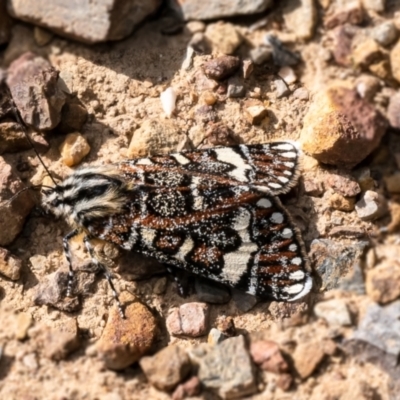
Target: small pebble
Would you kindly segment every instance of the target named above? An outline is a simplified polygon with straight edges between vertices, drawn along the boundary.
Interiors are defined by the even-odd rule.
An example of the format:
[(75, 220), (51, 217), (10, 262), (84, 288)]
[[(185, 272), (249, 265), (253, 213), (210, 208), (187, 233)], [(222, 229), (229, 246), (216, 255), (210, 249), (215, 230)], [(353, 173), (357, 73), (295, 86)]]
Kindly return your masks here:
[(317, 303), (314, 307), (314, 312), (317, 317), (325, 319), (329, 325), (334, 326), (347, 326), (351, 325), (351, 317), (347, 305), (345, 301), (341, 299), (333, 299), (331, 300), (325, 301)]
[(192, 67), (194, 55), (195, 55), (195, 51), (192, 46), (188, 46), (186, 52), (185, 58), (182, 63), (181, 68), (181, 69), (186, 71), (190, 69)]
[(187, 354), (183, 349), (176, 345), (171, 345), (166, 347), (154, 355), (141, 358), (139, 364), (150, 383), (159, 390), (168, 391), (172, 390), (189, 375), (191, 368), (190, 360)]
[(270, 34), (267, 34), (264, 39), (265, 43), (272, 48), (272, 54), (275, 65), (280, 66), (290, 66), (297, 65), (301, 60), (299, 56), (288, 49), (284, 46), (278, 38)]
[(15, 281), (19, 279), (21, 274), (22, 262), (19, 258), (13, 255), (6, 249), (0, 247), (0, 273), (12, 280)]
[(30, 328), (33, 323), (33, 319), (31, 314), (26, 312), (20, 312), (17, 317), (17, 329), (15, 333), (15, 335), (16, 339), (21, 340), (27, 339), (26, 338), (28, 333), (28, 329)]
[(300, 87), (294, 90), (296, 91), (293, 92), (293, 96), (301, 100), (308, 100), (309, 98), (309, 93), (307, 89), (303, 87)]
[(287, 85), (289, 85), (293, 83), (297, 80), (297, 77), (294, 71), (291, 67), (285, 66), (279, 70), (278, 75), (285, 81)]
[(167, 318), (166, 322), (167, 328), (170, 334), (176, 336), (182, 336), (197, 337), (205, 335), (208, 330), (209, 307), (204, 303), (191, 302), (193, 303), (186, 303), (177, 308), (173, 308)]
[(79, 133), (75, 132), (67, 135), (64, 141), (59, 148), (62, 158), (64, 164), (70, 167), (74, 166), (80, 163), (85, 156), (90, 153), (90, 147), (86, 139)]
[(343, 173), (339, 174), (331, 173), (326, 177), (325, 182), (326, 185), (331, 188), (337, 193), (343, 196), (352, 197), (358, 195), (361, 191), (360, 185), (358, 183), (352, 176)]
[(172, 115), (176, 107), (176, 101), (177, 97), (176, 93), (172, 87), (168, 87), (167, 89), (163, 91), (160, 95), (160, 99), (162, 106), (163, 110), (169, 119)]
[(202, 92), (200, 96), (199, 101), (200, 104), (204, 104), (210, 106), (214, 105), (216, 103), (217, 99), (216, 95), (213, 92), (209, 91), (204, 91), (206, 92)]
[(349, 212), (355, 209), (355, 198), (353, 197), (345, 197), (337, 193), (333, 193), (331, 197), (330, 195), (329, 202), (331, 208), (341, 211)]
[(380, 44), (383, 46), (388, 46), (392, 44), (396, 40), (398, 36), (398, 32), (394, 24), (390, 21), (386, 21), (376, 26), (370, 30), (369, 35)]
[(389, 176), (385, 176), (384, 179), (387, 190), (391, 193), (400, 193), (400, 172), (395, 172), (395, 173)]
[(258, 125), (267, 117), (268, 113), (268, 111), (263, 105), (259, 104), (255, 104), (249, 106), (244, 109), (245, 116), (248, 121), (253, 125)]
[(205, 32), (205, 36), (211, 44), (213, 52), (217, 53), (222, 53), (228, 55), (233, 54), (242, 42), (243, 38), (233, 24), (226, 22), (220, 21), (208, 25)]
[(290, 90), (286, 83), (282, 80), (280, 79), (276, 79), (274, 82), (275, 87), (276, 91), (277, 98), (281, 98), (288, 95), (290, 92)]
[(182, 400), (187, 397), (193, 397), (199, 395), (201, 391), (201, 384), (199, 379), (197, 376), (193, 376), (185, 382), (177, 386), (175, 390), (172, 395), (172, 400)]
[(323, 195), (324, 191), (324, 187), (322, 182), (315, 180), (316, 179), (305, 178), (304, 181), (304, 190), (307, 195), (315, 197), (319, 197)]
[(194, 21), (189, 21), (186, 25), (186, 27), (190, 33), (194, 34), (195, 33), (200, 32), (204, 32), (206, 28), (206, 26), (204, 22), (200, 21), (192, 20)]
[(370, 99), (371, 101), (379, 89), (380, 85), (380, 83), (379, 79), (373, 76), (369, 75), (361, 75), (356, 81), (356, 88), (357, 92), (360, 96), (360, 97), (370, 101)]
[(248, 79), (251, 75), (253, 73), (254, 67), (252, 60), (248, 59), (246, 59), (242, 61), (243, 77), (244, 79)]
[(316, 5), (314, 0), (300, 0), (295, 3), (291, 3), (283, 9), (283, 16), (285, 23), (286, 27), (293, 32), (298, 40), (306, 40), (311, 39), (314, 33), (316, 22), (317, 24), (317, 10)]
[(272, 56), (272, 49), (268, 47), (264, 46), (259, 46), (250, 50), (250, 51), (249, 55), (252, 61), (257, 65), (261, 65), (271, 60)]
[(400, 286), (398, 283), (400, 280), (400, 265), (399, 260), (385, 260), (372, 269), (367, 271), (366, 278), (366, 291), (368, 296), (374, 301), (380, 304), (386, 304), (391, 302), (400, 297)]
[(233, 56), (222, 56), (213, 59), (207, 62), (203, 66), (203, 70), (207, 77), (212, 79), (219, 80), (223, 80), (231, 76), (239, 69), (240, 65), (240, 58)]
[(215, 328), (212, 328), (208, 334), (207, 343), (211, 345), (216, 345), (220, 343), (227, 338), (222, 332)]
[(386, 199), (381, 195), (374, 191), (368, 190), (363, 194), (361, 199), (356, 203), (355, 207), (358, 217), (364, 221), (368, 221), (375, 220), (381, 217), (387, 213), (387, 206)]
[(228, 83), (227, 96), (230, 98), (240, 98), (244, 97), (245, 93), (245, 89), (244, 85), (240, 84), (230, 83)]
[(285, 359), (284, 359), (277, 343), (269, 340), (260, 340), (258, 341), (251, 342), (250, 347), (250, 353), (254, 363), (258, 365), (263, 370), (275, 373), (280, 373), (288, 371), (289, 367)]
[(297, 346), (292, 356), (294, 363), (295, 368), (302, 379), (305, 379), (312, 375), (315, 370), (324, 358), (325, 354), (323, 350), (318, 342), (314, 343), (304, 342), (300, 342)]
[(389, 104), (387, 110), (387, 115), (389, 122), (392, 127), (396, 129), (400, 129), (400, 92), (396, 93), (390, 97)]
[(51, 42), (52, 38), (53, 40), (54, 35), (53, 33), (47, 30), (37, 26), (35, 26), (34, 31), (34, 38), (37, 45), (41, 47), (46, 45)]

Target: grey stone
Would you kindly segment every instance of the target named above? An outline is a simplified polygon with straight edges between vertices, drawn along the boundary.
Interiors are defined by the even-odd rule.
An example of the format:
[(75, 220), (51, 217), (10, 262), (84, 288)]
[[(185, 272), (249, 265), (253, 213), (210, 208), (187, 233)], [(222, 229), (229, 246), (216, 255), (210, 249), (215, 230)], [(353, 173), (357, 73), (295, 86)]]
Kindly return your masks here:
[(229, 302), (231, 295), (230, 297), (229, 289), (226, 287), (210, 281), (199, 279), (195, 279), (195, 288), (198, 300), (204, 302), (214, 304), (223, 304)]
[(257, 297), (254, 296), (250, 294), (237, 290), (233, 289), (235, 290), (232, 290), (232, 299), (239, 310), (243, 312), (246, 312), (253, 308), (257, 303), (258, 301)]
[(355, 262), (350, 272), (350, 274), (340, 281), (338, 288), (339, 289), (344, 291), (351, 292), (362, 295), (366, 292), (363, 272), (360, 265), (360, 262)]
[(376, 304), (372, 304), (368, 309), (363, 319), (356, 330), (351, 338), (367, 342), (389, 354), (396, 356), (396, 359), (400, 354), (400, 299), (386, 306), (382, 307)]
[(272, 2), (271, 0), (233, 0), (229, 1), (217, 0), (211, 3), (197, 0), (168, 0), (168, 3), (179, 13), (180, 13), (185, 20), (197, 20), (214, 19), (234, 16), (239, 15), (246, 15), (260, 13), (266, 10)]
[(276, 90), (276, 94), (278, 98), (281, 98), (289, 94), (290, 92), (290, 90), (286, 83), (281, 79), (276, 79), (274, 82), (274, 83)]
[(368, 242), (364, 241), (359, 241), (348, 244), (343, 244), (327, 239), (316, 239), (311, 244), (311, 250), (309, 256), (313, 263), (314, 268), (322, 280), (321, 285), (321, 289), (326, 290), (337, 288), (341, 279), (362, 254), (366, 246), (368, 246)]
[(252, 61), (257, 65), (261, 65), (270, 60), (272, 56), (272, 49), (269, 47), (263, 46), (259, 46), (250, 50), (250, 54), (249, 54)]
[(224, 399), (231, 399), (242, 398), (256, 392), (257, 388), (251, 360), (250, 356), (246, 347), (244, 336), (239, 336), (224, 340), (223, 342), (215, 346), (200, 346), (197, 351), (193, 348), (192, 357), (194, 352), (194, 362), (199, 365), (198, 373), (198, 377), (205, 388), (215, 392)]
[(230, 83), (228, 85), (227, 94), (229, 98), (239, 98), (244, 97), (245, 93), (245, 89), (244, 85), (240, 84)]
[(275, 65), (280, 66), (288, 66), (297, 65), (301, 60), (299, 56), (288, 49), (283, 45), (279, 39), (271, 34), (267, 34), (264, 39), (265, 45), (272, 47), (272, 54)]
[(384, 21), (386, 22), (381, 23), (370, 30), (370, 36), (380, 44), (384, 46), (388, 46), (396, 40), (398, 36), (398, 32), (393, 22), (389, 21)]
[(368, 221), (375, 220), (381, 217), (388, 212), (386, 199), (383, 196), (376, 192), (369, 190), (367, 190), (362, 196), (360, 200), (356, 203), (355, 208), (357, 214), (360, 219), (364, 221)]
[(95, 43), (113, 40), (120, 40), (130, 35), (135, 27), (149, 15), (155, 12), (161, 4), (161, 0), (152, 0), (148, 1), (142, 0), (127, 1), (123, 0), (84, 0), (79, 2), (79, 7), (73, 2), (66, 0), (51, 1), (41, 0), (26, 2), (22, 0), (8, 0), (8, 12), (15, 18), (44, 27), (60, 35), (80, 41), (90, 43)]

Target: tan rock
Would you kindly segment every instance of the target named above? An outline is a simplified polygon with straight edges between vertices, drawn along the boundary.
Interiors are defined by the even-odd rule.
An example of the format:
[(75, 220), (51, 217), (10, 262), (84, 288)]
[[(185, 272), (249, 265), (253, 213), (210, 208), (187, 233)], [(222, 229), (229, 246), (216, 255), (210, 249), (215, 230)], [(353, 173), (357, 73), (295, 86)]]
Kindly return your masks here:
[(90, 147), (86, 139), (79, 133), (75, 132), (67, 135), (64, 141), (59, 148), (64, 164), (70, 167), (79, 164), (82, 160), (90, 151)]
[(364, 68), (373, 63), (379, 61), (383, 58), (383, 54), (379, 45), (374, 39), (362, 37), (361, 39), (354, 44), (352, 52), (352, 59), (355, 66), (358, 67)]
[(138, 302), (134, 302), (126, 306), (124, 310), (125, 319), (121, 318), (119, 311), (116, 307), (112, 308), (108, 320), (101, 337), (97, 343), (97, 349), (100, 357), (104, 362), (107, 368), (118, 370), (123, 369), (137, 361), (150, 349), (156, 337), (157, 329), (156, 321), (153, 315), (146, 306)]
[(320, 162), (351, 168), (360, 162), (378, 146), (387, 128), (387, 121), (370, 103), (359, 97), (356, 91), (340, 85), (330, 87), (316, 96), (305, 117), (300, 139), (304, 150)]
[(355, 206), (355, 198), (353, 197), (345, 197), (337, 193), (334, 193), (329, 199), (329, 203), (332, 208), (337, 210), (344, 211), (348, 212), (354, 210)]
[(15, 281), (15, 280), (19, 280), (22, 266), (22, 261), (18, 258), (13, 255), (6, 249), (0, 247), (0, 273), (10, 279)]
[(324, 357), (325, 353), (319, 343), (312, 343), (305, 342), (298, 344), (293, 355), (294, 364), (297, 371), (301, 378), (304, 379), (308, 378), (313, 373), (320, 363)]
[(399, 82), (400, 82), (400, 41), (399, 39), (395, 46), (391, 49), (390, 56), (390, 62), (392, 74), (395, 79)]
[(227, 23), (221, 21), (216, 23), (210, 24), (206, 27), (205, 36), (212, 46), (213, 52), (227, 54), (233, 54), (237, 48), (241, 43), (243, 39), (233, 24)]
[(314, 0), (302, 0), (298, 2), (290, 2), (288, 7), (284, 10), (284, 14), (283, 14), (286, 26), (293, 31), (298, 39), (310, 39), (313, 35), (317, 19), (317, 12)]
[(400, 264), (398, 260), (385, 260), (373, 269), (367, 271), (366, 282), (366, 292), (371, 299), (381, 304), (386, 304), (400, 297)]

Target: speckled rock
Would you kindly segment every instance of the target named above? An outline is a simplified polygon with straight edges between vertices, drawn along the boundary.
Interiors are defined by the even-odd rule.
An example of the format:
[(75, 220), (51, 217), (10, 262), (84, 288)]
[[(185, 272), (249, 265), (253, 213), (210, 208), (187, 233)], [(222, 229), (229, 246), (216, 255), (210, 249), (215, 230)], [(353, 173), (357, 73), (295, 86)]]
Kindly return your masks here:
[(64, 141), (59, 148), (63, 162), (67, 166), (71, 167), (80, 163), (85, 156), (90, 153), (90, 148), (89, 144), (85, 138), (78, 132), (73, 132), (75, 133), (68, 134)]
[(170, 119), (163, 120), (157, 119), (151, 119), (145, 121), (140, 128), (135, 131), (131, 140), (128, 152), (128, 157), (134, 158), (148, 156), (146, 155), (157, 153), (170, 153), (178, 150), (179, 147), (186, 142), (186, 136), (179, 129), (178, 125)]
[(358, 195), (361, 191), (359, 183), (350, 175), (342, 173), (330, 173), (325, 179), (325, 183), (328, 187), (332, 188), (335, 192), (343, 196), (352, 197)]
[(206, 335), (208, 328), (209, 307), (204, 303), (191, 302), (193, 303), (186, 303), (177, 308), (172, 309), (166, 320), (167, 328), (170, 333), (175, 336), (183, 336), (196, 337)]
[(400, 263), (396, 260), (386, 260), (374, 268), (367, 271), (366, 280), (366, 291), (368, 296), (377, 303), (384, 304), (388, 303), (400, 297), (400, 286), (398, 283), (400, 280)]
[(10, 204), (9, 199), (25, 187), (20, 180), (13, 172), (11, 166), (6, 163), (4, 159), (0, 156), (0, 246), (6, 246), (12, 242), (22, 230), (26, 217), (35, 205), (31, 193), (28, 191), (21, 192)]
[(210, 3), (204, 2), (200, 2), (196, 0), (168, 0), (169, 4), (180, 14), (182, 15), (185, 20), (202, 20), (223, 18), (241, 15), (249, 15), (263, 12), (271, 5), (272, 1), (270, 0), (232, 0), (227, 3), (227, 2), (219, 0), (213, 2), (211, 7)]
[(295, 3), (289, 3), (290, 5), (285, 8), (283, 14), (286, 26), (289, 30), (293, 31), (297, 38), (301, 40), (305, 40), (310, 39), (313, 35), (315, 27), (317, 20), (317, 11), (314, 0), (302, 0)]
[(238, 336), (226, 340), (216, 346), (199, 346), (191, 350), (190, 355), (194, 363), (198, 365), (198, 376), (203, 386), (209, 390), (216, 392), (222, 399), (241, 399), (256, 392), (257, 388), (252, 366), (251, 359), (246, 347), (245, 341), (243, 336)]
[(359, 218), (365, 221), (369, 221), (377, 219), (388, 213), (386, 198), (378, 193), (370, 190), (367, 190), (362, 196), (360, 200), (356, 203), (355, 207), (357, 214)]
[(8, 10), (13, 17), (30, 23), (39, 25), (51, 30), (60, 35), (80, 41), (90, 43), (102, 42), (112, 40), (119, 40), (126, 37), (131, 34), (134, 28), (149, 15), (155, 12), (161, 4), (161, 0), (142, 1), (138, 0), (130, 2), (126, 2), (122, 0), (84, 1), (77, 7), (72, 3), (66, 0), (61, 0), (49, 3), (44, 0), (40, 0), (26, 4), (23, 0), (10, 0), (8, 3)]
[(284, 359), (277, 343), (269, 340), (261, 340), (257, 341), (251, 342), (250, 347), (250, 353), (253, 360), (260, 368), (266, 371), (277, 373), (288, 372), (289, 367), (285, 359)]
[(228, 55), (233, 54), (242, 42), (243, 38), (236, 29), (234, 25), (229, 23), (220, 21), (216, 23), (210, 24), (206, 27), (205, 36), (211, 45), (214, 52), (222, 53)]
[(207, 77), (213, 79), (218, 80), (222, 80), (227, 78), (234, 74), (238, 70), (240, 66), (240, 60), (238, 57), (225, 55), (227, 56), (222, 56), (218, 57), (206, 62), (203, 66), (203, 70)]
[(13, 255), (6, 249), (0, 247), (0, 273), (8, 278), (12, 280), (18, 280), (20, 277), (22, 265), (22, 260), (17, 257)]
[(25, 123), (33, 126), (40, 131), (45, 130), (50, 130), (56, 127), (61, 118), (61, 110), (66, 100), (66, 96), (58, 84), (58, 78), (59, 74), (57, 70), (51, 66), (47, 60), (30, 52), (24, 54), (10, 64), (8, 71), (7, 84), (10, 89), (12, 96)]
[(110, 310), (110, 314), (101, 337), (96, 345), (100, 357), (108, 368), (116, 370), (124, 369), (140, 359), (152, 346), (158, 330), (155, 318), (146, 306), (138, 302), (133, 302), (124, 308), (125, 319), (121, 318), (118, 308), (114, 307)]
[(168, 391), (172, 390), (187, 377), (191, 370), (191, 365), (190, 360), (186, 352), (180, 347), (175, 345), (171, 345), (163, 349), (154, 355), (141, 358), (139, 363), (144, 373), (151, 384), (161, 390)]
[(314, 268), (322, 280), (320, 289), (321, 291), (333, 289), (333, 288), (337, 287), (341, 279), (350, 269), (355, 261), (359, 259), (368, 243), (369, 242), (357, 241), (347, 244), (341, 244), (341, 243), (326, 239), (316, 239), (311, 243), (311, 247), (309, 257), (313, 264)]
[(338, 86), (330, 88), (317, 95), (304, 119), (304, 124), (300, 138), (303, 150), (311, 155), (322, 163), (331, 164), (351, 168), (360, 162), (378, 146), (387, 128), (387, 121), (372, 105), (358, 96), (356, 91)]

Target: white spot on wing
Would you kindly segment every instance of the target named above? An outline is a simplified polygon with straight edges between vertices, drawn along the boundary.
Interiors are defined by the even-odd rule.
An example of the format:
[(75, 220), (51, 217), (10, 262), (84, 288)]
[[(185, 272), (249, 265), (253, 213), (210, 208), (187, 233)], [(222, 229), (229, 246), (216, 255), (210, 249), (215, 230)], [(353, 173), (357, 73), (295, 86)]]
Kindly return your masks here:
[(182, 260), (183, 261), (185, 260), (185, 256), (193, 249), (194, 245), (194, 243), (190, 236), (188, 236), (183, 243), (180, 248), (178, 252), (175, 256), (178, 260)]
[(281, 176), (277, 178), (279, 179), (278, 180), (283, 183), (287, 183), (289, 180), (288, 178)]
[(276, 145), (272, 145), (274, 149), (286, 151), (292, 151), (294, 146), (290, 143), (281, 143), (283, 144)]
[(292, 264), (297, 265), (301, 265), (302, 261), (302, 259), (300, 257), (296, 257), (291, 260)]
[(297, 157), (297, 153), (292, 151), (287, 152), (281, 153), (282, 156), (288, 158), (295, 158)]
[(300, 280), (304, 279), (305, 275), (304, 271), (300, 270), (293, 272), (289, 274), (289, 278), (293, 280)]
[(274, 189), (278, 189), (282, 188), (282, 185), (281, 185), (277, 183), (270, 182), (269, 184), (268, 182), (268, 186), (269, 186)]
[(278, 212), (276, 212), (272, 214), (270, 218), (271, 221), (276, 224), (281, 224), (283, 222), (284, 218), (283, 214)]
[(257, 203), (257, 206), (264, 208), (269, 208), (273, 205), (272, 204), (270, 200), (266, 198), (264, 198), (260, 199)]
[(153, 163), (150, 159), (146, 158), (142, 158), (142, 159), (137, 160), (136, 165), (153, 165)]
[(287, 228), (285, 228), (281, 233), (281, 235), (282, 237), (287, 239), (292, 237), (293, 235), (293, 231), (291, 229)]
[(288, 300), (293, 301), (294, 301), (308, 294), (311, 290), (313, 285), (313, 281), (311, 276), (307, 276), (305, 283), (302, 285), (301, 285), (303, 289), (295, 296), (292, 298)]
[(234, 166), (236, 168), (229, 172), (229, 175), (238, 180), (242, 182), (246, 182), (249, 180), (246, 176), (246, 170), (252, 170), (252, 167), (247, 164), (246, 160), (233, 150), (230, 148), (224, 147), (220, 148), (214, 149), (215, 152), (219, 161), (227, 163)]
[(298, 247), (297, 246), (296, 244), (292, 243), (291, 245), (290, 243), (289, 250), (289, 251), (293, 251), (292, 252), (296, 251)]
[(171, 156), (174, 157), (177, 162), (182, 165), (186, 165), (186, 164), (190, 163), (190, 160), (186, 157), (179, 153), (175, 153)]
[(150, 248), (153, 248), (153, 245), (154, 239), (156, 235), (156, 230), (148, 228), (142, 228), (141, 233), (144, 244)]

